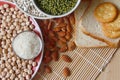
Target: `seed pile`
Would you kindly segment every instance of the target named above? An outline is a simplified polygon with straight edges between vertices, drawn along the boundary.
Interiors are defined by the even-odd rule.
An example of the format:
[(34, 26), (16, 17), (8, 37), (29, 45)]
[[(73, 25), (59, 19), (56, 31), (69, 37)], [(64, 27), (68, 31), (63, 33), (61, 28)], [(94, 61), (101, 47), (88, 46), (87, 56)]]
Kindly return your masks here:
[(12, 48), (12, 44), (11, 44), (13, 40), (16, 35), (23, 31), (27, 31), (35, 29), (34, 28), (34, 27), (29, 20), (29, 17), (25, 15), (20, 11), (16, 8), (13, 8), (8, 5), (9, 4), (5, 4), (1, 6), (0, 7), (0, 80), (2, 79), (3, 80), (30, 80), (32, 73), (33, 73), (32, 68), (33, 67), (37, 65), (37, 63), (32, 60), (27, 60), (21, 59), (14, 54), (16, 53), (14, 53)]
[[(42, 30), (45, 44), (44, 56), (43, 61), (45, 65), (44, 68), (45, 68), (45, 72), (48, 73), (53, 72), (50, 70), (52, 70), (50, 66), (47, 65), (53, 60), (56, 61), (60, 60), (59, 59), (60, 53), (66, 52), (67, 51), (71, 51), (75, 49), (76, 47), (75, 43), (72, 40), (71, 42), (72, 36), (72, 30), (73, 30), (72, 26), (74, 26), (75, 22), (74, 14), (71, 14), (67, 16), (66, 17), (54, 19), (46, 20), (40, 20), (38, 21), (40, 25), (41, 29)], [(72, 62), (72, 60), (69, 56), (65, 55), (62, 55), (61, 58), (64, 61), (70, 63)], [(67, 75), (70, 71), (68, 71), (68, 69), (66, 70), (65, 68), (64, 73), (65, 71)], [(67, 70), (68, 72), (66, 72)], [(66, 74), (65, 76), (67, 76)]]
[(36, 0), (36, 3), (40, 9), (41, 9), (45, 12), (49, 14), (56, 15), (60, 15), (66, 13), (72, 9), (75, 5), (77, 2), (77, 0)]

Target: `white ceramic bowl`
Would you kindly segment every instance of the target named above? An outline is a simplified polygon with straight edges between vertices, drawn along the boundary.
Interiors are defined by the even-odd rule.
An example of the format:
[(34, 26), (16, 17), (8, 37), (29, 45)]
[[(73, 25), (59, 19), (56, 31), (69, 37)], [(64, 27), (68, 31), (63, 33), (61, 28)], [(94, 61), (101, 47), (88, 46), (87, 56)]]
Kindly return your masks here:
[[(41, 53), (43, 45), (41, 38), (33, 31), (24, 31), (20, 33), (13, 39), (12, 45), (13, 49), (17, 56), (18, 56), (23, 59), (34, 59), (35, 58)], [(21, 56), (20, 54), (16, 52), (16, 48), (18, 48), (14, 46), (16, 41), (18, 40), (16, 38), (20, 37), (21, 39), (20, 35), (23, 34), (24, 36), (25, 33), (29, 33), (33, 35), (35, 36), (33, 37), (36, 37), (39, 41), (39, 49), (35, 55), (28, 57)], [(28, 37), (29, 37), (29, 36), (28, 35)], [(26, 43), (26, 42), (25, 41), (25, 43)], [(22, 49), (21, 48), (21, 50), (22, 50)]]
[(71, 10), (66, 13), (59, 15), (53, 15), (46, 13), (39, 8), (36, 3), (35, 0), (32, 0), (35, 7), (42, 13), (53, 18), (57, 18), (66, 16), (70, 14), (74, 11), (75, 11), (75, 10), (79, 5), (81, 1), (82, 0), (78, 0), (76, 4)]

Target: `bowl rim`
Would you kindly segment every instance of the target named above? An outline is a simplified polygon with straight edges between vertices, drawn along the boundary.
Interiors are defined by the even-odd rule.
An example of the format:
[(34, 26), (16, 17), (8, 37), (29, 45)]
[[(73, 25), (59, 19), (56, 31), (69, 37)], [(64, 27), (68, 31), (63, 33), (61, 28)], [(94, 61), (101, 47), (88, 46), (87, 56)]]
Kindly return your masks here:
[(72, 9), (65, 13), (60, 15), (54, 15), (48, 14), (40, 9), (35, 2), (35, 0), (32, 0), (33, 3), (37, 10), (44, 14), (53, 18), (58, 18), (66, 16), (70, 14), (75, 11), (75, 10), (79, 5), (81, 1), (82, 0), (77, 0), (76, 4)]
[[(34, 31), (24, 31), (19, 33), (17, 33), (19, 34), (15, 36), (12, 42), (12, 44), (13, 52), (19, 57), (26, 60), (34, 59), (35, 58), (39, 55), (40, 55), (43, 48), (43, 43), (41, 37), (40, 39), (40, 35), (39, 37)], [(23, 33), (27, 32), (35, 34), (35, 35), (39, 40), (40, 45), (39, 50), (37, 55), (31, 58), (27, 58), (27, 59), (22, 57), (18, 55), (14, 49), (13, 45), (14, 47), (13, 43), (14, 45), (14, 39), (15, 41), (16, 37)]]

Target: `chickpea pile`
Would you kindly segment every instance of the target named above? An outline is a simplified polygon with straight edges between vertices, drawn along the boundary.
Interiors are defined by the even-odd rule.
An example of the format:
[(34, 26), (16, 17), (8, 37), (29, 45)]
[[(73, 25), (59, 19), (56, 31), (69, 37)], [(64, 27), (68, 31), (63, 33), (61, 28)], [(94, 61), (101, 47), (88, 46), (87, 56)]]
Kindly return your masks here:
[(33, 73), (32, 68), (33, 67), (37, 66), (37, 63), (33, 60), (25, 60), (18, 57), (17, 57), (13, 51), (12, 46), (12, 42), (15, 36), (21, 32), (23, 31), (32, 30), (34, 29), (34, 27), (29, 20), (29, 18), (16, 8), (13, 8), (11, 7), (7, 4), (2, 4), (4, 5), (0, 6), (0, 80), (30, 80), (32, 73)]

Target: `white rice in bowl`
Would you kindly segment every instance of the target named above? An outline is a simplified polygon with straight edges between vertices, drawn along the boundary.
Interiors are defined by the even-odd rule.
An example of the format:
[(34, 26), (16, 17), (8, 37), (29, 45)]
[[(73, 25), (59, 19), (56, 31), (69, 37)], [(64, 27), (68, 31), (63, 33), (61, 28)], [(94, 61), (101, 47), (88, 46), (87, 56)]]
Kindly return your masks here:
[(33, 32), (28, 31), (24, 31), (26, 32), (23, 32), (17, 35), (13, 41), (12, 45), (13, 47), (14, 52), (21, 58), (26, 59), (32, 59), (38, 56), (42, 48), (42, 42), (39, 36)]

